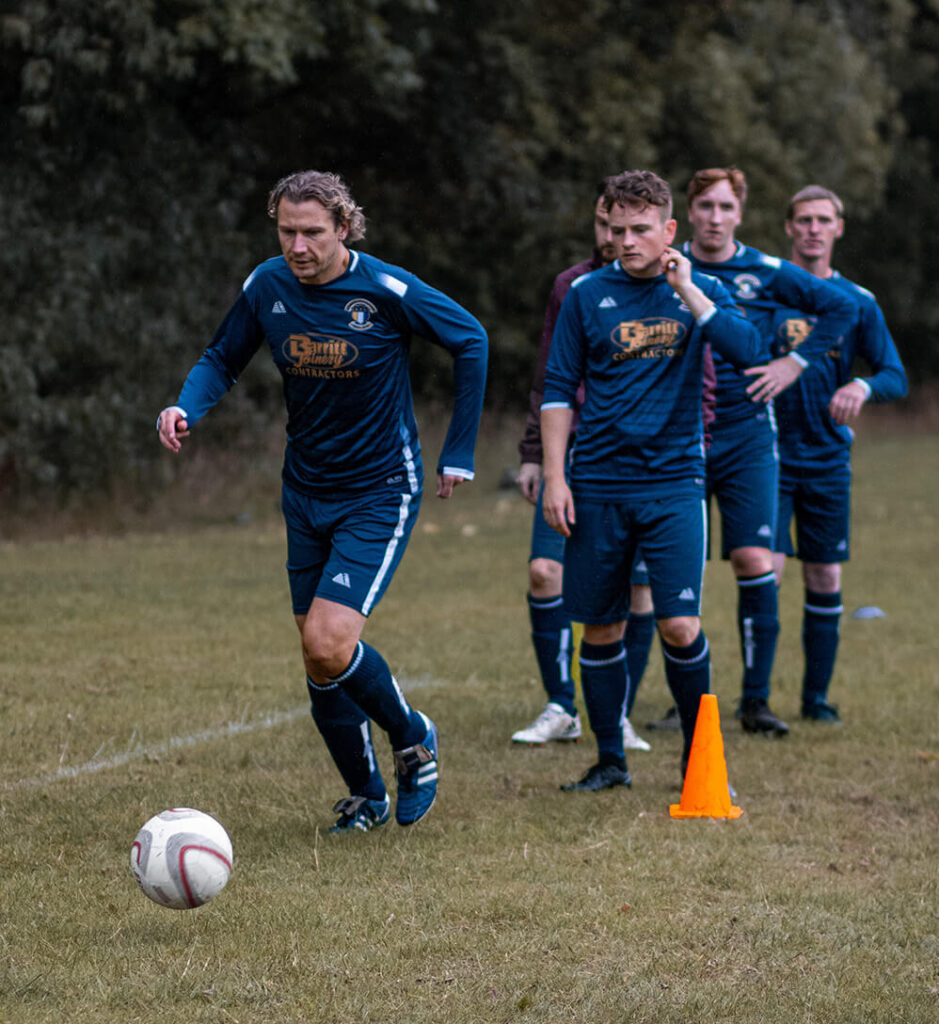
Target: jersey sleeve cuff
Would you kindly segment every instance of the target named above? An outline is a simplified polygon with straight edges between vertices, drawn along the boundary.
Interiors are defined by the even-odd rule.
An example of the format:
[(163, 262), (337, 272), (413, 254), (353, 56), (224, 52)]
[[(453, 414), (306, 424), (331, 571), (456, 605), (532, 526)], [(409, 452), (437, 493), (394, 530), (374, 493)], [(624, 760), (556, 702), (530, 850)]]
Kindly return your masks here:
[(866, 391), (865, 399), (869, 398), (872, 392), (872, 388), (868, 381), (859, 377), (853, 378), (853, 382), (861, 386)]
[(699, 326), (703, 326), (706, 324), (716, 315), (718, 308), (716, 304), (712, 304), (703, 314), (696, 318), (696, 321)]
[(787, 354), (787, 358), (793, 359), (796, 362), (804, 369), (809, 365), (807, 360), (803, 357), (795, 352), (791, 352)]
[(188, 420), (189, 416), (185, 409), (179, 406), (171, 406), (163, 409), (158, 416), (156, 422), (156, 430), (159, 431), (160, 426), (160, 422), (164, 413), (168, 411), (177, 411), (183, 418)]
[(552, 401), (550, 402), (543, 402), (540, 407), (541, 410), (560, 408), (567, 409), (572, 408), (572, 403), (569, 401)]
[(458, 477), (467, 480), (473, 480), (475, 476), (474, 471), (462, 468), (443, 465), (439, 471), (440, 475)]

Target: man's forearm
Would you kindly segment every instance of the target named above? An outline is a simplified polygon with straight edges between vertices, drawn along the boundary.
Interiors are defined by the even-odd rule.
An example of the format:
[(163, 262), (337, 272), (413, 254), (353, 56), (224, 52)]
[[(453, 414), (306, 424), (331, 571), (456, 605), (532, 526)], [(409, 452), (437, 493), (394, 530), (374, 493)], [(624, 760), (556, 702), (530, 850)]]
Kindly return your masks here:
[(573, 409), (567, 406), (554, 406), (541, 409), (541, 429), (543, 449), (543, 472), (545, 479), (563, 479), (565, 470), (565, 459), (573, 417)]
[(677, 290), (682, 300), (697, 321), (705, 316), (714, 308), (715, 304), (697, 285), (690, 281), (686, 284), (680, 285)]

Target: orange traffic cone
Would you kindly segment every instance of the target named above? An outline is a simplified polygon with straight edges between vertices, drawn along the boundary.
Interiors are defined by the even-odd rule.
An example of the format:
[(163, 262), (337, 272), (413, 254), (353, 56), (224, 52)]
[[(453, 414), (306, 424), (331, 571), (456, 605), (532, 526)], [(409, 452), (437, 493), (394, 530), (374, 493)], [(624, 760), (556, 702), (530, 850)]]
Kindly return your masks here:
[(716, 818), (739, 818), (743, 812), (741, 808), (731, 805), (717, 700), (714, 694), (704, 694), (701, 698), (680, 803), (670, 805), (670, 813), (673, 818), (707, 817)]

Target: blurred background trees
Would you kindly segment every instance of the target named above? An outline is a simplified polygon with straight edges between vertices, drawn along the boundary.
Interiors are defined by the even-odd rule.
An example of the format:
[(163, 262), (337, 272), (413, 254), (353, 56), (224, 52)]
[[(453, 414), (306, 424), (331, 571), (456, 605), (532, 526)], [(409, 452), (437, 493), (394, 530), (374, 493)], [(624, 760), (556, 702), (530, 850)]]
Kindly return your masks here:
[[(478, 0), (474, 4), (416, 0), (21, 0), (0, 14), (0, 278), (4, 315), (0, 332), (0, 495), (101, 490), (116, 479), (143, 479), (159, 453), (153, 430), (155, 414), (171, 400), (252, 266), (278, 249), (263, 207), (269, 186), (282, 174), (304, 167), (336, 170), (345, 176), (370, 219), (364, 249), (410, 269), (462, 302), (486, 324), (493, 342), (488, 402), (492, 409), (524, 409), (544, 302), (553, 275), (588, 252), (594, 184), (605, 175), (628, 167), (650, 167), (668, 178), (680, 199), (690, 173), (699, 166), (735, 163), (748, 173), (751, 196), (741, 237), (753, 244), (786, 255), (782, 221), (788, 195), (810, 181), (836, 189), (846, 202), (849, 229), (836, 254), (839, 269), (877, 292), (916, 386), (939, 376), (939, 356), (931, 342), (939, 324), (939, 208), (934, 197), (939, 161), (939, 0), (720, 0), (714, 4), (640, 0)], [(280, 411), (279, 383), (260, 358), (214, 416), (218, 438), (258, 427)], [(447, 394), (447, 359), (420, 343), (414, 345), (414, 389), (424, 399)]]

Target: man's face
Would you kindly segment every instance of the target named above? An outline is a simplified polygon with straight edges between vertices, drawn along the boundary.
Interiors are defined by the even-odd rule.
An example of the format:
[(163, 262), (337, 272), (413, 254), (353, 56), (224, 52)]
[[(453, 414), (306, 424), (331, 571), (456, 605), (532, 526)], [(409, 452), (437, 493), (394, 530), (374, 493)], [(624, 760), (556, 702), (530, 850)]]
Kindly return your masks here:
[(283, 255), (290, 269), (302, 284), (323, 284), (339, 276), (345, 268), (346, 255), (343, 240), (347, 233), (346, 226), (335, 226), (333, 215), (315, 199), (294, 204), (285, 198), (280, 200), (277, 210), (277, 231)]
[(728, 180), (722, 179), (695, 197), (690, 206), (688, 215), (693, 234), (692, 242), (697, 255), (714, 262), (730, 258), (733, 254), (735, 228), (741, 223), (742, 215), (741, 205)]
[(605, 264), (611, 263), (621, 256), (624, 231), (624, 207), (617, 205), (609, 210), (605, 209), (602, 197), (598, 201), (596, 206), (594, 223), (596, 248)]
[(622, 242), (619, 260), (623, 268), (630, 276), (642, 278), (656, 276), (662, 272), (661, 257), (664, 251), (674, 240), (677, 225), (675, 220), (663, 218), (664, 209), (653, 206), (640, 207), (635, 205), (624, 206), (618, 205), (613, 208), (623, 229)]
[(842, 236), (844, 228), (843, 218), (839, 217), (833, 203), (827, 199), (819, 199), (797, 203), (791, 219), (786, 221), (786, 233), (792, 240), (793, 254), (803, 262), (812, 262), (821, 259), (830, 260), (835, 241)]

